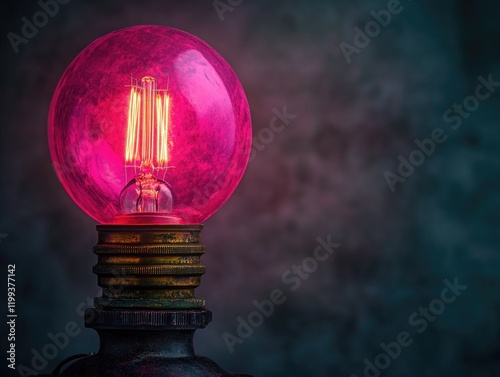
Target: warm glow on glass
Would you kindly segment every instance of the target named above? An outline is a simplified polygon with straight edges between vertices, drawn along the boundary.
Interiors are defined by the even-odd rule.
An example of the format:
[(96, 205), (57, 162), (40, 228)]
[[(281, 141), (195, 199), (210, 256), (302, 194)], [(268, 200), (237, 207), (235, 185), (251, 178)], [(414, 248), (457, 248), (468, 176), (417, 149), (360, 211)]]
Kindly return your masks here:
[(241, 179), (249, 157), (251, 142), (251, 124), (248, 104), (239, 80), (224, 59), (208, 45), (192, 35), (172, 28), (157, 26), (138, 26), (113, 32), (93, 42), (77, 56), (64, 73), (54, 93), (49, 116), (49, 141), (53, 163), (60, 180), (74, 201), (93, 218), (102, 223), (201, 223), (218, 209), (230, 196)]

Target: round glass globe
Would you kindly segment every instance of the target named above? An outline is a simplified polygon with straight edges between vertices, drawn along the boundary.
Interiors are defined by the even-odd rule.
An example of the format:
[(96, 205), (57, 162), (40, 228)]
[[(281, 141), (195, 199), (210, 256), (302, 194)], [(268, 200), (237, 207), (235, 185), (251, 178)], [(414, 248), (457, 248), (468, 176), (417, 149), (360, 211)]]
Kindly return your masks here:
[(229, 65), (213, 48), (194, 36), (173, 28), (158, 26), (137, 26), (116, 31), (96, 40), (81, 52), (66, 69), (57, 86), (51, 103), (48, 125), (49, 144), (53, 163), (59, 179), (70, 196), (87, 214), (100, 223), (160, 223), (199, 224), (221, 207), (238, 185), (248, 162), (251, 144), (251, 120), (247, 100), (239, 80)]

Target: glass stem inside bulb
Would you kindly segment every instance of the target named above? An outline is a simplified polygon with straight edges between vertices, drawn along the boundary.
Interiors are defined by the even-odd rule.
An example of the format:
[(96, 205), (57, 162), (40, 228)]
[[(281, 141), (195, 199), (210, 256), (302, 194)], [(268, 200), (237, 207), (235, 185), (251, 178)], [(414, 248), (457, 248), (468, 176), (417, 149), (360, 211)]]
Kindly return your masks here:
[(144, 175), (135, 180), (137, 196), (136, 208), (136, 212), (140, 213), (145, 212), (159, 212), (159, 205), (158, 198), (161, 192), (161, 186), (162, 182), (155, 178), (151, 175)]

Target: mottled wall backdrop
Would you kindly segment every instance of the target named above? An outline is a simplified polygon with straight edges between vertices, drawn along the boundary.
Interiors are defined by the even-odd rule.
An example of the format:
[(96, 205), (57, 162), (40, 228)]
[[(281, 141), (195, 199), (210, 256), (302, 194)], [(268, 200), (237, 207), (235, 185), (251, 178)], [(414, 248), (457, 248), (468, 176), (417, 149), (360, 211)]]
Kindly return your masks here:
[[(91, 269), (96, 260), (91, 248), (96, 241), (95, 224), (67, 196), (52, 170), (46, 138), (46, 119), (52, 93), (67, 64), (89, 43), (112, 30), (138, 24), (158, 24), (181, 28), (207, 41), (227, 59), (241, 79), (252, 109), (255, 154), (239, 187), (227, 204), (205, 224), (203, 238), (208, 250), (203, 262), (209, 267), (198, 293), (206, 298), (215, 321), (197, 335), (197, 351), (212, 358), (227, 369), (264, 377), (303, 376), (500, 376), (500, 287), (499, 212), (500, 82), (498, 2), (490, 1), (412, 1), (408, 0), (266, 1), (236, 0), (176, 1), (60, 0), (57, 9), (52, 0), (27, 0), (2, 3), (0, 231), (1, 280), (7, 280), (7, 264), (16, 264), (17, 365), (47, 374), (66, 355), (97, 350), (98, 338), (92, 330), (82, 329), (82, 311), (99, 291)], [(2, 355), (7, 351), (7, 325), (1, 325)], [(2, 284), (2, 313), (6, 313), (6, 284)], [(24, 25), (34, 21), (40, 26), (34, 29)], [(71, 337), (56, 336), (69, 330)]]

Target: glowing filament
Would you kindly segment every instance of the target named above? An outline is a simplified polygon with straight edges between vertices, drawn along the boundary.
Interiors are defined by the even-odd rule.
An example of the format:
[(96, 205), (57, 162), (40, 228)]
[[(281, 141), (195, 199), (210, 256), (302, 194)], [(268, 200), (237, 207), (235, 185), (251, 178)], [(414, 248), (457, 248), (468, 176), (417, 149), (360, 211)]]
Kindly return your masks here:
[(170, 99), (168, 95), (162, 95), (158, 94), (156, 99), (157, 103), (157, 153), (156, 157), (158, 162), (161, 166), (167, 163), (168, 159), (168, 133), (169, 113), (169, 109)]
[(168, 160), (168, 135), (170, 103), (170, 99), (166, 92), (157, 89), (155, 78), (148, 76), (144, 76), (141, 81), (141, 86), (133, 85), (130, 92), (126, 141), (125, 160), (127, 164), (136, 167), (140, 167), (143, 171), (162, 167), (166, 167)]

